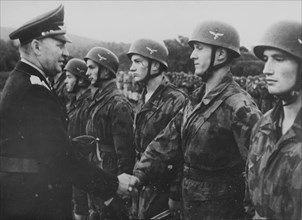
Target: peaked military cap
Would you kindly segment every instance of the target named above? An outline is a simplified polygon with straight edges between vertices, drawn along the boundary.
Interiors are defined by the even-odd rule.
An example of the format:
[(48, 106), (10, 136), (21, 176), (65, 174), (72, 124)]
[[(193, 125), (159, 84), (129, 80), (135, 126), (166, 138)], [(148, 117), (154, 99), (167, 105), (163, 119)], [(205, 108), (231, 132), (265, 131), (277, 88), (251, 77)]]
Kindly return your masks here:
[(49, 37), (65, 42), (72, 42), (66, 35), (66, 30), (64, 26), (64, 7), (62, 4), (57, 8), (41, 15), (31, 20), (24, 24), (16, 30), (12, 32), (9, 36), (11, 40), (15, 39), (19, 39), (21, 45), (23, 45), (30, 42), (34, 39), (40, 39), (44, 38)]

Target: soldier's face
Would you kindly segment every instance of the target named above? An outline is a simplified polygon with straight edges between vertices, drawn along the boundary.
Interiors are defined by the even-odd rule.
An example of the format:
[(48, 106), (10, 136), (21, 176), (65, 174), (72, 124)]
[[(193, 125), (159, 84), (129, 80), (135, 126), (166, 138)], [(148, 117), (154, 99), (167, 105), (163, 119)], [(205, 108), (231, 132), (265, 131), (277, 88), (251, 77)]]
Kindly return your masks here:
[(77, 82), (77, 78), (71, 73), (68, 71), (66, 71), (66, 78), (64, 82), (65, 84), (66, 90), (68, 93), (72, 93)]
[(134, 81), (137, 82), (141, 81), (147, 76), (148, 68), (148, 60), (142, 56), (135, 54), (131, 57), (132, 64), (130, 68), (130, 71), (134, 78)]
[(86, 63), (87, 67), (87, 70), (86, 75), (90, 81), (93, 86), (97, 85), (98, 80), (99, 76), (98, 77), (99, 73), (99, 65), (95, 62), (89, 59), (88, 59)]
[(291, 91), (294, 86), (297, 79), (298, 73), (298, 69), (299, 65), (297, 61), (291, 56), (279, 50), (275, 49), (266, 49), (263, 55), (265, 63), (263, 72), (266, 77), (266, 81), (269, 93), (274, 94), (282, 94)]
[(209, 67), (211, 60), (211, 55), (212, 49), (210, 46), (203, 44), (199, 42), (195, 42), (193, 51), (190, 57), (194, 62), (195, 70), (195, 74), (199, 76), (201, 76), (206, 72)]
[(64, 56), (68, 56), (69, 54), (65, 45), (65, 42), (62, 42), (52, 38), (46, 38), (39, 41), (39, 52), (38, 58), (43, 70), (47, 76), (53, 76), (61, 72), (64, 64)]

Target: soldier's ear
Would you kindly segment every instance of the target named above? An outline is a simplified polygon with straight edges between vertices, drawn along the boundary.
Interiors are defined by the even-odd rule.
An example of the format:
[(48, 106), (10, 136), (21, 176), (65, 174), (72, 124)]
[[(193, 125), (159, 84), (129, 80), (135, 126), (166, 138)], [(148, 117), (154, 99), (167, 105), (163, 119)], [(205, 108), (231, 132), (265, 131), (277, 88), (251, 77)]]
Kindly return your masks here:
[(106, 77), (106, 78), (110, 76), (110, 72), (109, 69), (105, 68), (104, 69), (104, 73)]
[(155, 61), (150, 61), (152, 62), (151, 65), (151, 73), (154, 73), (155, 74), (159, 72), (160, 64), (159, 62)]
[(228, 53), (226, 49), (222, 48), (217, 48), (216, 53), (216, 60), (220, 63), (225, 62), (228, 58)]
[(81, 86), (82, 86), (84, 82), (82, 78), (79, 77), (78, 81), (78, 85)]

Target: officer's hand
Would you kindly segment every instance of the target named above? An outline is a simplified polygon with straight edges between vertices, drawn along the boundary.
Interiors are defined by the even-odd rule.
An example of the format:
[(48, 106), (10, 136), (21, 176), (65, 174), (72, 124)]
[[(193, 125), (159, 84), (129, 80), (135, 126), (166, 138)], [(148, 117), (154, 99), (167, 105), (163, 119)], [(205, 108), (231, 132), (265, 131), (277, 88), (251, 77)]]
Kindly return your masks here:
[(138, 178), (134, 176), (132, 176), (128, 174), (122, 173), (124, 174), (122, 174), (118, 176), (119, 182), (119, 186), (117, 192), (120, 195), (124, 197), (125, 196), (129, 196), (129, 194), (133, 189), (133, 188), (138, 186), (139, 184), (140, 186), (140, 182)]
[(128, 196), (129, 194), (129, 190), (128, 192), (129, 186), (129, 184), (131, 180), (131, 175), (124, 173), (119, 175), (118, 176), (119, 184), (118, 189), (117, 191), (118, 195), (123, 196)]

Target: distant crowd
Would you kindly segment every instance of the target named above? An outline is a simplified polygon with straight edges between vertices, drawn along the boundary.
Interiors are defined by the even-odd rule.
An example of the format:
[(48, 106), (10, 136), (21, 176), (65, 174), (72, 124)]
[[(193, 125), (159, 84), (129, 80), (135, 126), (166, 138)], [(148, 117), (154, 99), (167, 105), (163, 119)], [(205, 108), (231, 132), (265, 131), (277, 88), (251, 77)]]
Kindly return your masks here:
[[(262, 112), (264, 113), (273, 107), (276, 102), (276, 98), (268, 92), (266, 83), (264, 75), (258, 75), (254, 76), (250, 75), (248, 77), (242, 76), (233, 76), (234, 80), (245, 90), (250, 94), (255, 101)], [(189, 95), (197, 88), (203, 83), (201, 78), (191, 73), (179, 72), (166, 72), (165, 74), (171, 83), (172, 83), (184, 91)], [(141, 96), (140, 91), (141, 89), (139, 85), (133, 80), (133, 76), (128, 72), (120, 71), (117, 76), (117, 84), (119, 89), (121, 89), (127, 98), (135, 102), (139, 100)]]

